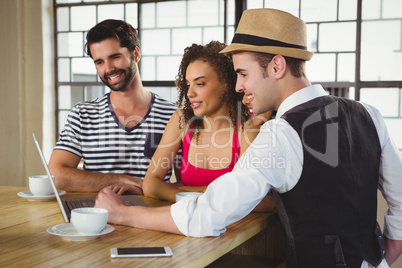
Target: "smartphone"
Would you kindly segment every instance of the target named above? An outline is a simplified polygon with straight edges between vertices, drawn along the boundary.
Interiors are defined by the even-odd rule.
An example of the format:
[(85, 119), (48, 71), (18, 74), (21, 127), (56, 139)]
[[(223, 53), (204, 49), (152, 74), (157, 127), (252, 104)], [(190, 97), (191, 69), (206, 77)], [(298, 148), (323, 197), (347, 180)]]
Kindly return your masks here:
[(167, 247), (130, 247), (126, 248), (111, 248), (111, 258), (128, 257), (155, 257), (172, 256), (173, 254), (171, 248)]

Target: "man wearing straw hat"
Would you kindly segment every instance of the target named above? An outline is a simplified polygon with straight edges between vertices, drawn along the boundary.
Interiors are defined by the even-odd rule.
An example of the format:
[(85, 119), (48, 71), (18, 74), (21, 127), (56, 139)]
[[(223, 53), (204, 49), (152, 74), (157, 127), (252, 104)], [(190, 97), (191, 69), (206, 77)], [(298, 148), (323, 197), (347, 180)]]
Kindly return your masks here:
[[(398, 258), (402, 250), (402, 158), (389, 136), (382, 117), (374, 107), (349, 100), (329, 96), (320, 85), (311, 85), (305, 74), (305, 61), (310, 60), (313, 54), (306, 49), (306, 27), (302, 20), (286, 12), (270, 9), (257, 9), (244, 11), (232, 43), (221, 53), (232, 53), (235, 70), (238, 74), (237, 91), (242, 92), (250, 99), (254, 113), (258, 114), (277, 109), (276, 119), (266, 122), (262, 127), (258, 136), (239, 160), (233, 171), (222, 176), (209, 185), (205, 193), (199, 197), (187, 197), (170, 207), (154, 208), (125, 207), (120, 198), (109, 189), (100, 191), (96, 205), (110, 210), (109, 222), (200, 237), (219, 235), (225, 231), (225, 227), (247, 215), (272, 188), (277, 198), (277, 207), (287, 234), (289, 248), (288, 267), (387, 267)], [(376, 222), (377, 188), (381, 191), (389, 206), (385, 216), (384, 238)]]

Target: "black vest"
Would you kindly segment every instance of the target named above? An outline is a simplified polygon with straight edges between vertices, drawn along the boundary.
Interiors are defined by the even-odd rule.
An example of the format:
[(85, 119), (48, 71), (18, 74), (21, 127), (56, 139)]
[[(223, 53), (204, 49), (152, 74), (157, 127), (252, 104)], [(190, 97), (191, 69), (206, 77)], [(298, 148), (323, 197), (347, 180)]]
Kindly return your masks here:
[[(297, 132), (303, 144), (303, 169), (300, 179), (293, 189), (280, 195), (281, 199), (277, 205), (282, 220), (288, 232), (289, 254), (288, 267), (315, 267), (319, 268), (332, 267), (360, 267), (363, 260), (367, 260), (370, 264), (377, 266), (381, 261), (384, 255), (381, 231), (376, 221), (377, 203), (377, 190), (381, 150), (375, 126), (367, 110), (359, 103), (351, 100), (329, 96), (323, 96), (295, 107), (287, 112), (282, 116)], [(276, 197), (280, 196), (275, 192)]]

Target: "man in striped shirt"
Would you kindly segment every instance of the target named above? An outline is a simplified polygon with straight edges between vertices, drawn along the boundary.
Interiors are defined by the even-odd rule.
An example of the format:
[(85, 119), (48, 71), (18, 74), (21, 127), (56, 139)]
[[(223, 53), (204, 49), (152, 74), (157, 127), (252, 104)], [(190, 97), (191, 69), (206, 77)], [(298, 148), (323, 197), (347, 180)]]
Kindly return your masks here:
[[(109, 185), (116, 184), (132, 184), (131, 193), (142, 194), (142, 182), (154, 152), (159, 143), (166, 125), (176, 108), (173, 104), (144, 89), (138, 70), (138, 63), (141, 56), (137, 32), (130, 24), (119, 20), (105, 20), (92, 28), (87, 35), (86, 53), (93, 59), (100, 78), (112, 91), (101, 98), (77, 104), (69, 113), (66, 123), (50, 159), (49, 164), (50, 169), (55, 178), (57, 188), (69, 191), (98, 191)], [(83, 158), (83, 170), (76, 167)], [(165, 179), (169, 179), (170, 173)]]

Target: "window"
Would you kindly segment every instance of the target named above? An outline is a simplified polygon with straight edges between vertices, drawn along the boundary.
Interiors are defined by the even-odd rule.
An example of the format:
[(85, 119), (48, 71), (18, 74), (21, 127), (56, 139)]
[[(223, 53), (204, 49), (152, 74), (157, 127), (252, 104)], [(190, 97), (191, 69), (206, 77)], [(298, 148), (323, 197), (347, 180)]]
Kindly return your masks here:
[[(154, 92), (171, 101), (177, 101), (177, 95), (174, 82), (184, 48), (194, 43), (206, 44), (213, 39), (229, 43), (234, 35), (235, 26), (243, 8), (277, 8), (291, 13), (306, 21), (308, 34), (308, 49), (316, 53), (311, 61), (307, 62), (307, 75), (312, 83), (320, 83), (332, 94), (366, 102), (375, 106), (382, 112), (392, 136), (396, 139), (402, 136), (402, 96), (402, 13), (397, 11), (402, 10), (402, 2), (398, 0), (261, 0), (187, 0), (167, 1), (67, 0), (54, 0), (56, 28), (55, 32), (56, 48), (56, 109), (58, 122), (56, 133), (62, 130), (66, 114), (77, 102), (101, 96), (110, 90), (102, 84), (98, 77), (92, 60), (85, 55), (83, 50), (86, 32), (97, 23), (105, 19), (112, 18), (125, 20), (139, 30), (142, 56), (140, 63), (140, 71), (144, 86), (150, 91)], [(402, 137), (395, 142), (402, 152)]]
[(123, 1), (105, 0), (101, 1), (85, 0), (54, 0), (55, 16), (56, 25), (55, 30), (56, 56), (56, 111), (57, 125), (56, 134), (62, 130), (68, 111), (77, 103), (84, 100), (90, 100), (101, 96), (110, 91), (101, 81), (97, 74), (93, 61), (84, 52), (87, 31), (97, 23), (106, 19), (119, 19), (127, 21), (138, 31), (141, 43), (140, 47), (142, 56), (140, 62), (140, 74), (145, 88), (173, 102), (178, 99), (174, 82), (183, 53), (184, 48), (194, 43), (206, 44), (212, 40), (216, 40), (227, 43), (234, 35), (234, 0), (210, 0), (146, 1)]
[(315, 53), (312, 60), (306, 63), (307, 75), (312, 83), (318, 83), (322, 85), (332, 94), (362, 101), (375, 106), (382, 114), (389, 130), (400, 151), (402, 152), (402, 56), (402, 12), (402, 2), (398, 0), (323, 0), (247, 0), (247, 8), (277, 8), (291, 13), (303, 19), (307, 25), (309, 50)]

